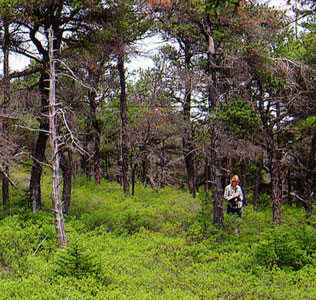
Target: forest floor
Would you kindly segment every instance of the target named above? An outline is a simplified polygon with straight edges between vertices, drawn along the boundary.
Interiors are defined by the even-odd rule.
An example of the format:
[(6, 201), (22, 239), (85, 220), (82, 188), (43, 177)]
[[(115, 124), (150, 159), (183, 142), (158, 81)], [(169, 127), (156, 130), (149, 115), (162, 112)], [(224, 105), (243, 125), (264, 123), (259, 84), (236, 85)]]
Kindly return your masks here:
[[(77, 178), (74, 183), (70, 213), (65, 217), (68, 246), (60, 251), (57, 246), (52, 210), (50, 179), (45, 177), (42, 187), (43, 195), (43, 210), (34, 215), (27, 204), (27, 192), (16, 189), (11, 190), (11, 216), (1, 216), (0, 224), (0, 299), (134, 299), (170, 299), (316, 299), (316, 243), (315, 218), (306, 221), (304, 209), (297, 207), (284, 206), (282, 212), (282, 226), (275, 228), (272, 223), (272, 211), (268, 204), (256, 213), (251, 205), (245, 207), (245, 216), (243, 220), (237, 217), (225, 215), (223, 227), (219, 229), (212, 225), (211, 207), (203, 207), (204, 196), (201, 192), (195, 200), (188, 192), (167, 188), (156, 192), (137, 184), (134, 196), (125, 197), (119, 185), (103, 181), (99, 186), (82, 178)], [(28, 181), (17, 175), (16, 180), (22, 187)], [(261, 201), (268, 203), (267, 195), (261, 195)]]

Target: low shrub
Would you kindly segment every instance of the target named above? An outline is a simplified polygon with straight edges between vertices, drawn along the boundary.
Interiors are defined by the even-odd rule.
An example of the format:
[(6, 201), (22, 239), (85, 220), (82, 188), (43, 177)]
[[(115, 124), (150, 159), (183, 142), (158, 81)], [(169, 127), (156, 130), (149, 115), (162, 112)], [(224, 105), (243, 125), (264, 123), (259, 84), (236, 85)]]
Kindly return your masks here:
[(280, 268), (289, 268), (294, 270), (298, 270), (308, 264), (316, 262), (315, 258), (313, 254), (316, 249), (316, 234), (315, 229), (305, 224), (292, 227), (285, 225), (271, 229), (262, 234), (260, 240), (255, 247), (254, 254), (254, 261), (259, 264), (270, 268), (270, 269), (276, 266)]

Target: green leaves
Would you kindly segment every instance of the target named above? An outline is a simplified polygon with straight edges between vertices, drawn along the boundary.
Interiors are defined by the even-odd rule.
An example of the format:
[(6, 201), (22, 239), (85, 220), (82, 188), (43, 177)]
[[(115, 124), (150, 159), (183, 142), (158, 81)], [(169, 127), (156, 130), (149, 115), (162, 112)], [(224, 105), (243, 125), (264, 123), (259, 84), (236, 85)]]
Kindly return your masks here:
[(83, 242), (78, 239), (74, 239), (65, 249), (60, 250), (57, 257), (56, 264), (57, 268), (56, 269), (56, 274), (63, 276), (69, 276), (74, 277), (78, 279), (89, 276), (89, 275), (93, 276), (97, 276), (100, 272), (100, 266), (96, 263), (95, 258), (85, 248)]
[(303, 224), (294, 228), (286, 226), (281, 226), (266, 232), (255, 247), (254, 256), (254, 261), (259, 264), (271, 268), (275, 266), (282, 268), (290, 268), (296, 270), (298, 270), (308, 263), (315, 263), (315, 257), (312, 256), (316, 248), (316, 233), (315, 229), (305, 224)]
[(235, 97), (228, 103), (223, 105), (217, 116), (220, 119), (226, 123), (232, 128), (236, 130), (237, 134), (238, 134), (244, 137), (249, 135), (250, 131), (256, 128), (259, 124), (255, 115), (254, 109), (251, 103), (237, 97)]

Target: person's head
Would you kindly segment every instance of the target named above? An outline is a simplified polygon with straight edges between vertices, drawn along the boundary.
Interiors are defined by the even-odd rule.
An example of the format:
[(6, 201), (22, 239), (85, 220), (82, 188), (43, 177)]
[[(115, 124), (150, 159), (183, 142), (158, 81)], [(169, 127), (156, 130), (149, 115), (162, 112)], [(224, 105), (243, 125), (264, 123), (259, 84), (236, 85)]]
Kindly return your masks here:
[(233, 187), (234, 188), (238, 185), (239, 181), (239, 179), (238, 175), (234, 175), (231, 180), (231, 184)]

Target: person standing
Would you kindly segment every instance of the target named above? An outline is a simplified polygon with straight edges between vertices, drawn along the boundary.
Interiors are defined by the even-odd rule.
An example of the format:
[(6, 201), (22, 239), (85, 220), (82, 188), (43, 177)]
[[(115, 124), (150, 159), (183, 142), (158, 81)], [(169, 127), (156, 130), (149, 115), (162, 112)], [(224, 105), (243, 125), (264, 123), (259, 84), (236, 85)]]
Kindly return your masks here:
[(231, 180), (231, 184), (227, 185), (225, 188), (224, 195), (224, 199), (229, 202), (228, 203), (227, 208), (227, 213), (230, 214), (236, 214), (240, 217), (243, 218), (243, 195), (241, 187), (239, 185), (239, 179), (238, 175), (234, 175)]

